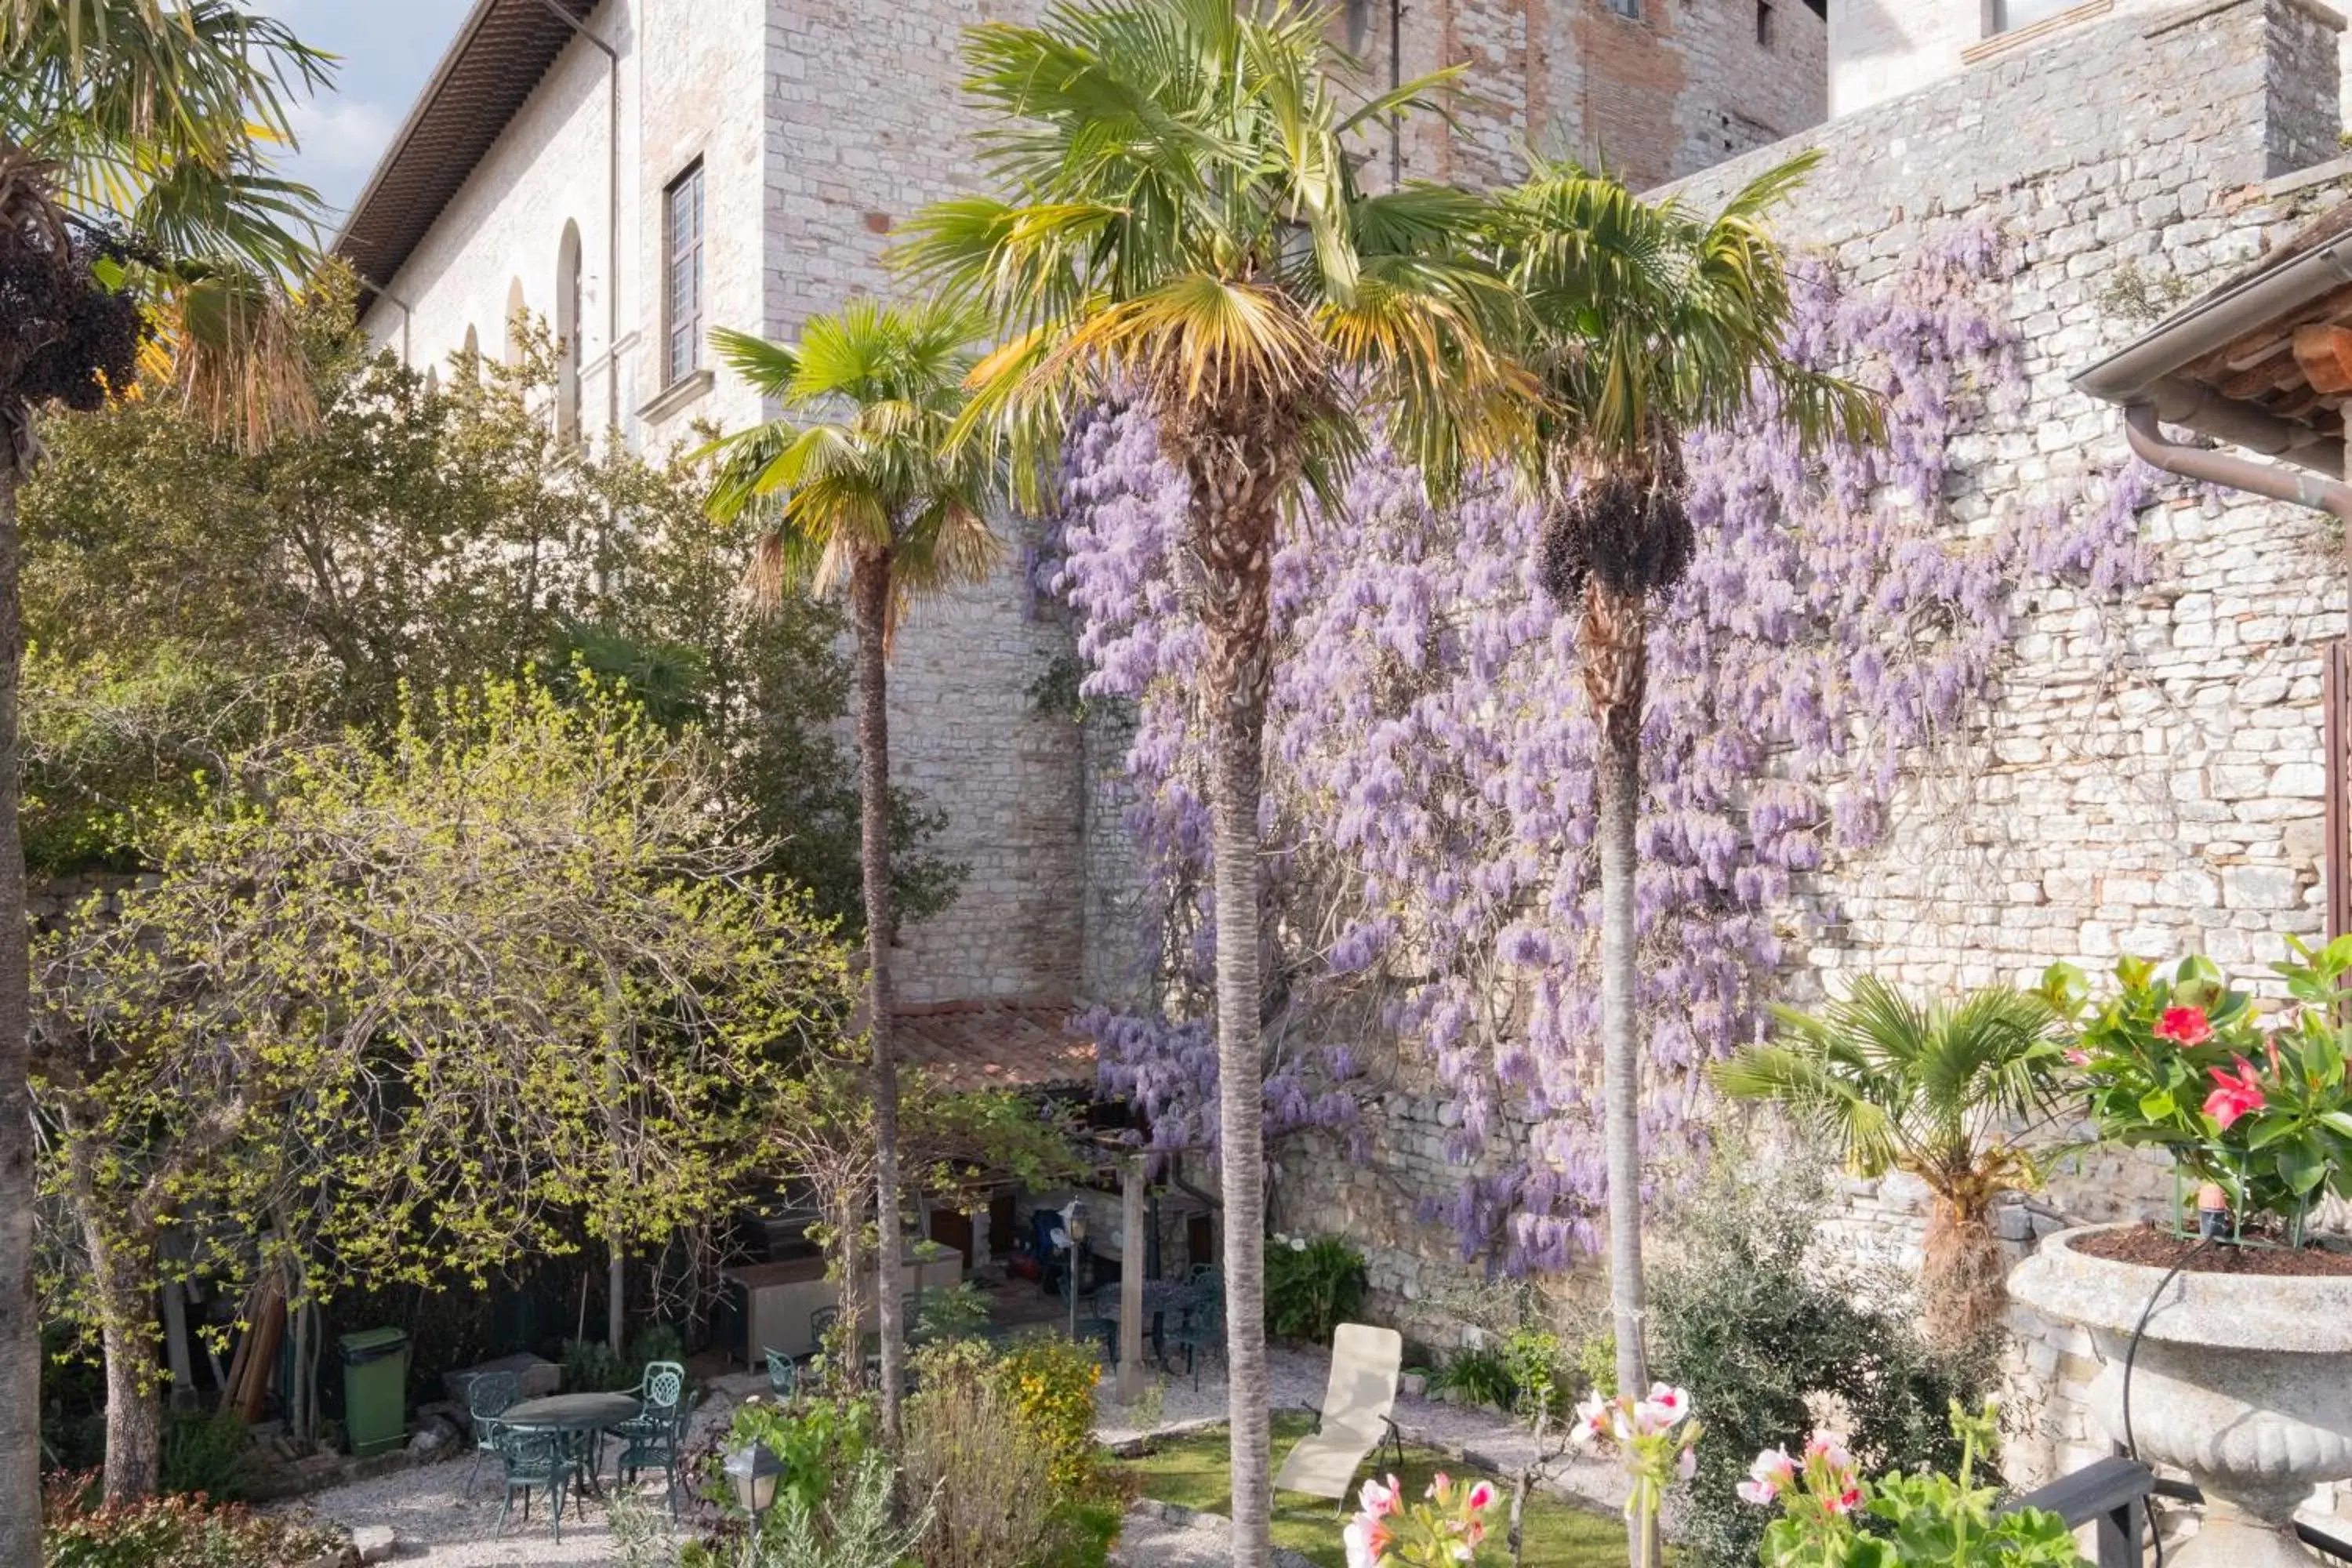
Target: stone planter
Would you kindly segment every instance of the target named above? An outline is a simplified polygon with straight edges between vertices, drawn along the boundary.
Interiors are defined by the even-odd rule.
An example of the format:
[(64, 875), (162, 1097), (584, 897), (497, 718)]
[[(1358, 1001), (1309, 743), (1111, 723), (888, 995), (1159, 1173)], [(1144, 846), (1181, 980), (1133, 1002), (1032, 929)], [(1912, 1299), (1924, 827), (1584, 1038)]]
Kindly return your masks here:
[[(2175, 1560), (2180, 1568), (2310, 1568), (2313, 1560), (2293, 1535), (2292, 1515), (2316, 1484), (2352, 1478), (2352, 1277), (2264, 1277), (2183, 1272), (2165, 1285), (2133, 1359), (2130, 1431), (2142, 1460), (2187, 1471), (2210, 1503), (2201, 1532)], [(2073, 1244), (2109, 1226), (2053, 1234), (2011, 1276), (2010, 1293), (2016, 1301), (2088, 1331), (2104, 1364), (2089, 1393), (2090, 1412), (2116, 1442), (2126, 1440), (2123, 1412), (2124, 1363), (2133, 1331), (2165, 1276), (2162, 1268), (2084, 1256)]]

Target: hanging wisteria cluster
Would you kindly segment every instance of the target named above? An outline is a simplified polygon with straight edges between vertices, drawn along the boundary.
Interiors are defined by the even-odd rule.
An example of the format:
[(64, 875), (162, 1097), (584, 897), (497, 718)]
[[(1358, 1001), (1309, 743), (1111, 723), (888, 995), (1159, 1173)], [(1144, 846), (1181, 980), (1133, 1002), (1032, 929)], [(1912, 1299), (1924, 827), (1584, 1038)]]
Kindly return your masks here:
[[(1289, 532), (1274, 575), (1279, 651), (1264, 818), (1270, 954), (1268, 1129), (1352, 1126), (1358, 1058), (1423, 1055), (1459, 1110), (1447, 1152), (1465, 1171), (1455, 1198), (1431, 1210), (1457, 1227), (1465, 1253), (1507, 1271), (1557, 1268), (1596, 1246), (1605, 1186), (1600, 1139), (1592, 727), (1577, 673), (1576, 620), (1544, 599), (1531, 568), (1535, 512), (1496, 480), (1435, 509), (1412, 469), (1377, 451), (1352, 474), (1342, 506), (1310, 510)], [(1767, 405), (1739, 428), (1695, 434), (1688, 451), (1699, 550), (1686, 582), (1654, 614), (1638, 887), (1647, 1058), (1643, 1135), (1660, 1170), (1688, 1170), (1706, 1152), (1704, 1065), (1753, 1036), (1783, 947), (1774, 926), (1799, 879), (1885, 833), (1901, 768), (1973, 721), (2001, 665), (2021, 593), (2062, 581), (2108, 595), (2145, 579), (2136, 512), (2149, 498), (2145, 469), (2087, 482), (2066, 496), (1967, 526), (1952, 513), (1960, 450), (2022, 409), (2019, 343), (2000, 308), (2010, 261), (1996, 234), (1967, 226), (1945, 234), (1876, 289), (1843, 289), (1824, 265), (1803, 268), (1792, 352), (1882, 389), (1889, 429), (1883, 447), (1808, 458)], [(1088, 693), (1135, 700), (1130, 822), (1157, 890), (1154, 990), (1171, 999), (1164, 1016), (1095, 1015), (1106, 1089), (1137, 1098), (1166, 1146), (1214, 1141), (1216, 1056), (1205, 1017), (1211, 939), (1202, 894), (1210, 840), (1193, 718), (1202, 641), (1181, 590), (1184, 496), (1139, 409), (1101, 413), (1072, 442), (1057, 548), (1037, 568), (1076, 614)]]

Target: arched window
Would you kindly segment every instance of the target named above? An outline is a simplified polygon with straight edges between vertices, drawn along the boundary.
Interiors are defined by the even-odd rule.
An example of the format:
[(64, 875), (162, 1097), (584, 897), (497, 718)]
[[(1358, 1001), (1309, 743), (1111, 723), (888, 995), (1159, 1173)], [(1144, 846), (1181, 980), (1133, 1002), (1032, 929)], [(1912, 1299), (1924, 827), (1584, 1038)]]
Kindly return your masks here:
[(556, 430), (560, 438), (576, 438), (580, 431), (583, 311), (582, 307), (582, 243), (577, 222), (567, 222), (560, 243), (556, 283), (557, 379), (556, 389)]
[(424, 389), (428, 399), (438, 395), (441, 387), (436, 366), (428, 365), (424, 379)]
[(523, 335), (527, 316), (527, 309), (520, 279), (517, 278), (510, 281), (506, 310), (505, 363), (510, 367), (520, 366), (523, 357)]
[(478, 329), (470, 322), (466, 330), (461, 354), (460, 368), (467, 371), (478, 384), (481, 375), (480, 354)]

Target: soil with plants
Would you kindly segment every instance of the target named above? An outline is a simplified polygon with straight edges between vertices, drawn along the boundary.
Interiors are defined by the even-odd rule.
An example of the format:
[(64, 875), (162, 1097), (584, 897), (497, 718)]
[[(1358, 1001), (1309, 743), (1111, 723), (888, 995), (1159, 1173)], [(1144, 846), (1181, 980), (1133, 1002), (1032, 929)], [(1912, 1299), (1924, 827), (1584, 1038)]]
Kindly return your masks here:
[(2097, 1258), (2163, 1268), (2181, 1268), (2185, 1272), (2273, 1277), (2320, 1277), (2352, 1276), (2352, 1253), (2310, 1244), (2295, 1249), (2281, 1244), (2205, 1243), (2151, 1223), (2127, 1228), (2102, 1231), (2082, 1237), (2072, 1244), (2074, 1252)]

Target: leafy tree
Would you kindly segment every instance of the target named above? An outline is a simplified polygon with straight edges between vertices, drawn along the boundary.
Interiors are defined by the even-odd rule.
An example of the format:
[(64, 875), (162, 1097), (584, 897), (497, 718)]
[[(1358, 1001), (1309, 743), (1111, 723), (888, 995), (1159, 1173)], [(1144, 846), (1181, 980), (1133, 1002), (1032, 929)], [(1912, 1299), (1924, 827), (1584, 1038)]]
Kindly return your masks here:
[(1898, 1169), (1921, 1178), (1933, 1194), (1921, 1279), (1925, 1332), (1956, 1352), (1979, 1349), (1999, 1326), (2006, 1306), (2005, 1266), (1990, 1222), (1993, 1201), (2003, 1189), (2038, 1185), (2052, 1155), (2027, 1146), (2050, 1122), (2064, 1068), (2055, 1014), (2041, 997), (2007, 987), (1979, 989), (1958, 1003), (1914, 1003), (1874, 976), (1865, 975), (1818, 1014), (1775, 1006), (1782, 1032), (1775, 1043), (1751, 1047), (1716, 1068), (1715, 1081), (1733, 1095), (1778, 1102), (1843, 1151), (1848, 1167), (1866, 1177)]
[(710, 506), (720, 519), (763, 518), (761, 583), (771, 601), (803, 582), (819, 594), (845, 589), (856, 631), (861, 774), (861, 833), (880, 1264), (881, 1405), (885, 1432), (897, 1440), (904, 1369), (900, 1094), (891, 1028), (893, 918), (887, 695), (888, 654), (897, 629), (914, 598), (985, 578), (1001, 548), (986, 520), (999, 489), (995, 466), (976, 445), (951, 446), (950, 430), (963, 409), (967, 348), (982, 328), (971, 313), (934, 302), (898, 306), (861, 300), (808, 322), (799, 345), (774, 344), (748, 334), (721, 331), (713, 340), (732, 368), (786, 410), (779, 418), (730, 437), (712, 448), (727, 456)]
[(488, 684), (415, 712), (382, 748), (353, 738), (304, 746), (236, 771), (255, 787), (153, 825), (157, 879), (64, 924), (39, 942), (35, 1090), (47, 1137), (46, 1183), (72, 1215), (87, 1283), (68, 1296), (102, 1331), (109, 1384), (106, 1489), (121, 1498), (152, 1488), (159, 1423), (150, 1301), (162, 1275), (161, 1234), (176, 1224), (198, 1240), (193, 1268), (240, 1276), (257, 1234), (320, 1294), (345, 1281), (427, 1280), (457, 1269), (480, 1281), (519, 1255), (562, 1256), (582, 1230), (624, 1250), (701, 1221), (756, 1167), (759, 1123), (797, 1065), (837, 1051), (855, 1000), (845, 953), (793, 889), (759, 871), (761, 852), (717, 833), (716, 777), (700, 740), (667, 734), (610, 690), (566, 702), (533, 685)]
[(1207, 649), (1202, 701), (1209, 719), (1222, 1164), (1236, 1563), (1266, 1561), (1270, 1493), (1263, 1304), (1262, 945), (1258, 833), (1265, 720), (1272, 678), (1269, 578), (1280, 525), (1307, 485), (1329, 492), (1377, 420), (1440, 479), (1517, 423), (1517, 380), (1486, 346), (1488, 328), (1510, 308), (1500, 281), (1460, 254), (1479, 205), (1457, 191), (1418, 185), (1367, 196), (1345, 145), (1351, 132), (1425, 101), (1444, 79), (1415, 79), (1344, 111), (1332, 79), (1328, 14), (1312, 6), (1234, 7), (1223, 0), (1057, 5), (1038, 27), (990, 23), (969, 33), (967, 94), (991, 120), (980, 153), (1001, 194), (956, 198), (918, 216), (906, 260), (985, 301), (1007, 341), (978, 368), (972, 424), (993, 420), (1009, 432), (1027, 493), (1042, 491), (1074, 413), (1113, 395), (1141, 400), (1156, 421), (1161, 450), (1189, 484), (1190, 548)]
[[(657, 721), (708, 732), (722, 762), (723, 811), (744, 840), (771, 847), (769, 868), (810, 887), (824, 914), (861, 923), (855, 768), (835, 732), (850, 685), (836, 609), (794, 595), (758, 615), (739, 591), (758, 532), (753, 522), (716, 526), (701, 514), (706, 478), (688, 465), (562, 439), (543, 415), (557, 362), (543, 334), (527, 331), (519, 363), (457, 363), (441, 395), (355, 332), (349, 275), (330, 268), (293, 319), (318, 416), (257, 454), (242, 451), (163, 391), (49, 422), (49, 460), (24, 499), (34, 658), (27, 710), (30, 859), (37, 869), (135, 868), (138, 856), (118, 824), (141, 800), (184, 798), (190, 779), (269, 736), (318, 739), (349, 725), (380, 736), (400, 721), (402, 692), (530, 671), (567, 691), (576, 668), (626, 687)], [(943, 818), (911, 792), (893, 791), (894, 890), (906, 919), (919, 919), (952, 900), (961, 872), (931, 848)]]
[(1543, 163), (1497, 204), (1496, 233), (1534, 329), (1526, 356), (1546, 394), (1532, 456), (1546, 514), (1539, 541), (1541, 581), (1559, 610), (1580, 612), (1578, 647), (1600, 743), (1596, 777), (1610, 1262), (1620, 1389), (1645, 1388), (1642, 1256), (1636, 840), (1650, 609), (1682, 580), (1693, 551), (1683, 438), (1696, 427), (1748, 416), (1786, 419), (1807, 442), (1865, 436), (1876, 428), (1876, 411), (1863, 390), (1807, 367), (1783, 347), (1792, 309), (1784, 258), (1761, 220), (1795, 189), (1818, 155), (1807, 153), (1750, 181), (1713, 219), (1696, 216), (1676, 202), (1646, 203), (1614, 178), (1567, 163)]
[(270, 174), (266, 150), (291, 141), (286, 97), (325, 82), (327, 63), (279, 24), (222, 0), (5, 0), (0, 13), (0, 1563), (39, 1559), (37, 1330), (33, 1275), (31, 1118), (26, 1114), (28, 1001), (23, 859), (18, 827), (17, 689), (22, 643), (16, 495), (36, 460), (35, 417), (51, 405), (94, 407), (111, 387), (127, 387), (156, 313), (172, 326), (165, 341), (191, 403), (248, 439), (264, 437), (299, 405), (284, 403), (268, 290), (254, 278), (299, 264), (316, 202), (310, 192)]

